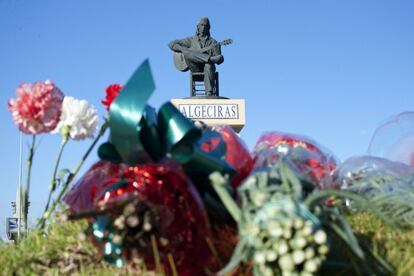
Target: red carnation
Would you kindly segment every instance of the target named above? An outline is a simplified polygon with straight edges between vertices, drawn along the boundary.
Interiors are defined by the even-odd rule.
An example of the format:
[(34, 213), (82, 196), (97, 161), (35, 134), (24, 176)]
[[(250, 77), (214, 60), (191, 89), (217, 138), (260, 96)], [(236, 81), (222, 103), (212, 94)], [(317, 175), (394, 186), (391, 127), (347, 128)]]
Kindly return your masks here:
[(105, 99), (101, 101), (104, 106), (105, 104), (107, 111), (109, 111), (111, 103), (114, 101), (119, 94), (123, 88), (124, 87), (118, 84), (111, 84), (113, 85), (109, 85), (106, 89), (106, 95)]
[(26, 83), (21, 84), (16, 90), (17, 98), (9, 100), (8, 105), (9, 111), (11, 112), (14, 121), (21, 131), (27, 134), (37, 134), (50, 132), (55, 128), (59, 121), (61, 113), (61, 109), (64, 96), (58, 87), (51, 81), (48, 80), (44, 82), (35, 82), (34, 84)]

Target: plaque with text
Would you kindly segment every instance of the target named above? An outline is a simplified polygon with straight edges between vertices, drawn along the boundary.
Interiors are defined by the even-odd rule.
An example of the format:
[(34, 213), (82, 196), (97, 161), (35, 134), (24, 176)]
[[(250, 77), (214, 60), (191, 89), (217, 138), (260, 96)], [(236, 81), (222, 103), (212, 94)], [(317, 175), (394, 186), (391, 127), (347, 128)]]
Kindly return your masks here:
[(199, 99), (193, 98), (191, 99), (172, 99), (171, 101), (180, 111), (184, 116), (195, 121), (202, 121), (208, 125), (216, 126), (221, 125), (230, 125), (238, 132), (242, 129), (245, 124), (245, 101), (242, 99)]

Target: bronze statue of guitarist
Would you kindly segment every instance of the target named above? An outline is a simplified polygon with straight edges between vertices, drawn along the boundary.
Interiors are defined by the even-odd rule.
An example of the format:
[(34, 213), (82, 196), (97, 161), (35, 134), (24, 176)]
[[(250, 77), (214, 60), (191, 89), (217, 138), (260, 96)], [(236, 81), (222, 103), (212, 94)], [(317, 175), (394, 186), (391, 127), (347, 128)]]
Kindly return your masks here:
[(204, 77), (205, 91), (207, 96), (213, 96), (213, 90), (215, 79), (215, 70), (216, 72), (215, 64), (220, 64), (225, 60), (221, 52), (221, 45), (231, 44), (231, 40), (227, 40), (220, 43), (210, 36), (210, 26), (209, 19), (205, 17), (202, 17), (197, 25), (196, 35), (179, 40), (175, 40), (169, 43), (170, 49), (174, 51), (174, 62), (178, 70), (183, 71), (191, 70), (191, 72), (204, 72)]

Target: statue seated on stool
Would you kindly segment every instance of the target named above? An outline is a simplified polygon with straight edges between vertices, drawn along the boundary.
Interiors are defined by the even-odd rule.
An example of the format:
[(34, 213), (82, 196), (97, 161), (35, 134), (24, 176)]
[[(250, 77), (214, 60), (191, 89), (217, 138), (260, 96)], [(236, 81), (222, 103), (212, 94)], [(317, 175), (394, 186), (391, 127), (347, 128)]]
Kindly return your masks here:
[(191, 96), (197, 96), (194, 82), (199, 80), (201, 74), (203, 75), (205, 96), (218, 96), (218, 79), (216, 82), (216, 69), (215, 64), (223, 64), (224, 58), (221, 52), (221, 45), (226, 45), (232, 43), (230, 39), (219, 43), (210, 36), (210, 26), (209, 19), (205, 17), (202, 17), (197, 25), (196, 35), (179, 40), (175, 40), (169, 43), (170, 49), (174, 51), (174, 63), (177, 69), (184, 72), (190, 69), (191, 73)]
[(218, 97), (219, 95), (219, 73), (217, 72), (214, 73), (214, 82), (213, 89), (211, 93), (207, 93), (205, 87), (205, 74), (202, 72), (191, 72), (190, 75), (190, 87), (191, 95), (192, 97), (199, 96), (211, 96)]

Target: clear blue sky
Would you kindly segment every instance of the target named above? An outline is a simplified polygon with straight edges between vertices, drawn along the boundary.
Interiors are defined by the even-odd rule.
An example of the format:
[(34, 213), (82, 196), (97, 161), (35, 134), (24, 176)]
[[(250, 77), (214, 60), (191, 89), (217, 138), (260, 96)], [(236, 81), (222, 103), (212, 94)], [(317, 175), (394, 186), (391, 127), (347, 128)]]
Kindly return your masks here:
[[(96, 106), (102, 116), (106, 113), (100, 103), (107, 85), (116, 82), (125, 83), (137, 66), (146, 58), (150, 59), (157, 88), (150, 101), (155, 108), (171, 98), (182, 98), (188, 96), (188, 75), (175, 70), (167, 43), (172, 40), (194, 34), (196, 23), (201, 16), (209, 16), (212, 25), (211, 34), (218, 40), (233, 38), (234, 44), (222, 48), (226, 61), (218, 67), (220, 74), (220, 91), (223, 96), (246, 99), (247, 124), (240, 134), (251, 149), (263, 131), (275, 130), (307, 135), (330, 149), (342, 160), (366, 152), (371, 135), (378, 124), (390, 116), (406, 110), (413, 110), (414, 100), (414, 1), (351, 0), (301, 1), (169, 1), (35, 0), (0, 0), (0, 88), (1, 152), (0, 233), (4, 237), (4, 218), (10, 214), (10, 202), (15, 198), (18, 170), (18, 132), (6, 107), (7, 100), (15, 95), (15, 89), (21, 82), (51, 79), (68, 95), (87, 100)], [(47, 196), (52, 167), (60, 141), (58, 136), (42, 135), (34, 162), (31, 195), (31, 218), (39, 216)], [(75, 142), (71, 141), (63, 158), (63, 167), (73, 168), (91, 141)], [(83, 170), (98, 158), (94, 152)], [(25, 137), (25, 143), (29, 143), (29, 137)]]

